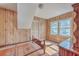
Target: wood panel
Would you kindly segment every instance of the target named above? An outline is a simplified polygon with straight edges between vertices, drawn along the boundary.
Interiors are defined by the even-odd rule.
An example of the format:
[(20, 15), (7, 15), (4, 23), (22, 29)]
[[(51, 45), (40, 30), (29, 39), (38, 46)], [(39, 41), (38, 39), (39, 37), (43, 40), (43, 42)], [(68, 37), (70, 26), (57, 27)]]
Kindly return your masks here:
[[(27, 40), (28, 39), (27, 36), (27, 30), (25, 29), (21, 29), (23, 30), (18, 30), (18, 34), (19, 36), (20, 42), (23, 42)], [(29, 33), (28, 34), (29, 36)]]
[(14, 44), (15, 43), (27, 41), (31, 39), (30, 33), (31, 35), (30, 29), (17, 29), (17, 13), (13, 11), (3, 8), (0, 8), (0, 46), (10, 44)]
[(5, 9), (0, 9), (0, 46), (5, 45)]
[(59, 47), (59, 56), (79, 56), (79, 52), (74, 50), (67, 49), (60, 46)]
[(10, 12), (9, 10), (6, 10), (6, 16), (5, 21), (6, 21), (5, 25), (6, 29), (6, 44), (10, 44), (14, 43), (13, 35), (14, 33), (14, 28), (13, 30), (14, 26), (13, 28), (13, 22), (14, 18), (13, 20), (14, 14), (14, 12)]
[[(11, 55), (24, 55), (30, 52), (29, 50), (28, 52), (26, 48), (28, 48), (27, 45), (28, 44), (22, 43), (19, 42), (24, 42), (32, 40), (31, 39), (31, 29), (18, 29), (17, 26), (17, 13), (13, 11), (3, 8), (0, 8), (0, 47), (1, 45), (0, 50), (0, 55), (3, 55), (1, 56), (6, 55), (4, 56)], [(33, 50), (32, 45), (28, 47), (31, 47), (28, 49), (31, 49), (31, 52)], [(13, 46), (14, 46), (15, 44), (15, 47), (10, 47)]]
[(76, 40), (75, 44), (74, 45), (74, 49), (78, 51), (79, 53), (79, 3), (75, 4), (72, 5), (75, 13), (76, 13), (76, 15), (74, 19), (75, 25), (76, 23), (76, 28), (74, 32), (74, 36)]

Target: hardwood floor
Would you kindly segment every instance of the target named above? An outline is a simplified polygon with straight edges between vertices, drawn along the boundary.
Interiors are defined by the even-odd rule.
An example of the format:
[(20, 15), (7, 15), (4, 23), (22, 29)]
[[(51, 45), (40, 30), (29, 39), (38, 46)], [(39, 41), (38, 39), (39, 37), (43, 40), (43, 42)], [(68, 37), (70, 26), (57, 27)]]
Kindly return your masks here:
[(45, 51), (48, 55), (49, 56), (58, 56), (58, 53), (59, 49), (57, 45), (59, 45), (57, 43), (49, 41), (44, 42), (46, 43), (46, 47)]
[(43, 52), (43, 49), (41, 49), (37, 51), (36, 50), (33, 54), (32, 52), (30, 55), (27, 56), (58, 56), (59, 48), (57, 45), (57, 43), (49, 41), (45, 41), (46, 46), (45, 47), (45, 54), (41, 52)]

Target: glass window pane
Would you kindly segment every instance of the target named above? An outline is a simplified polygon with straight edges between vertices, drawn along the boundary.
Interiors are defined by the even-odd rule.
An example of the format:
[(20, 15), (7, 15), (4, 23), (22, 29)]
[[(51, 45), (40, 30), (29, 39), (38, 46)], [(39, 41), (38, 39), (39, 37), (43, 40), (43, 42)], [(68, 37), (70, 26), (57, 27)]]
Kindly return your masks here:
[(58, 34), (58, 21), (54, 21), (56, 22), (51, 22), (51, 26), (50, 24), (51, 27), (51, 29), (50, 33), (54, 35)]
[(63, 20), (59, 21), (60, 26), (61, 28), (64, 27), (70, 27), (71, 25), (71, 20), (67, 19), (69, 20)]
[(51, 28), (58, 28), (58, 22), (51, 22)]
[(72, 31), (68, 28), (61, 28), (60, 31), (60, 35), (70, 36), (71, 32), (69, 31)]
[(51, 34), (57, 35), (58, 33), (58, 29), (56, 28), (51, 28)]

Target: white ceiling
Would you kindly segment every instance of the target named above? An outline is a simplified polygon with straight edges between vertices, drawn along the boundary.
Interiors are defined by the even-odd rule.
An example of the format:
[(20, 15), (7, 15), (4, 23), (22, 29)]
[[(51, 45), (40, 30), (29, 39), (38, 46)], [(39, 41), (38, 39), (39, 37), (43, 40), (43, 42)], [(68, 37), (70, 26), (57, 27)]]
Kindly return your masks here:
[(44, 3), (43, 6), (43, 8), (41, 9), (38, 8), (37, 11), (36, 16), (38, 16), (42, 18), (49, 18), (54, 17), (61, 14), (68, 12), (73, 10), (72, 5), (72, 3)]

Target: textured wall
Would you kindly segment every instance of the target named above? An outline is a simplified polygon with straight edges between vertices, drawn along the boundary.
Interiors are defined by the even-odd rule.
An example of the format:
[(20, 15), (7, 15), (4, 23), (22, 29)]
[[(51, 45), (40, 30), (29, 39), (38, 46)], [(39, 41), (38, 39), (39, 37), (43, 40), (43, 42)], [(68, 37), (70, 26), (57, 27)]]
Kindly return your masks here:
[(29, 35), (30, 37), (29, 33), (30, 35), (30, 29), (18, 29), (17, 26), (17, 13), (13, 11), (7, 9), (1, 8), (0, 9), (0, 46), (10, 44), (14, 44), (15, 43), (28, 41), (30, 39)]
[[(30, 29), (18, 29), (17, 26), (17, 13), (14, 11), (9, 10), (4, 8), (0, 8), (0, 56), (3, 55), (24, 55), (30, 52), (27, 51), (28, 47), (29, 44), (25, 41), (30, 41), (31, 37), (29, 36), (31, 36), (30, 32), (31, 34)], [(27, 52), (24, 54), (24, 53), (26, 50)], [(30, 45), (29, 48), (30, 49), (31, 49)]]

